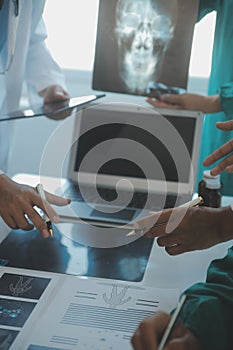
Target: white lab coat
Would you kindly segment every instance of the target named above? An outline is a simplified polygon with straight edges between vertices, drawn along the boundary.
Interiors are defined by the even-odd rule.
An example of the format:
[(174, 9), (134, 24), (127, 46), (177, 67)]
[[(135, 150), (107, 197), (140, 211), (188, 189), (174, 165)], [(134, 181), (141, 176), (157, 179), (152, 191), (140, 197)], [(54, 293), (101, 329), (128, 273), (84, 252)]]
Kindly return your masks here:
[[(53, 84), (58, 84), (65, 87), (64, 78), (60, 69), (51, 56), (45, 45), (46, 33), (45, 27), (42, 19), (42, 15), (45, 3), (45, 0), (19, 0), (19, 12), (17, 32), (16, 45), (12, 63), (8, 72), (4, 75), (0, 75), (0, 112), (1, 114), (16, 110), (19, 106), (19, 102), (21, 95), (23, 81), (26, 81), (30, 100), (36, 95), (38, 96), (37, 92)], [(2, 122), (0, 125), (0, 169), (7, 172), (7, 160), (9, 152), (10, 134), (10, 129), (13, 122)], [(11, 12), (13, 17), (13, 12)]]

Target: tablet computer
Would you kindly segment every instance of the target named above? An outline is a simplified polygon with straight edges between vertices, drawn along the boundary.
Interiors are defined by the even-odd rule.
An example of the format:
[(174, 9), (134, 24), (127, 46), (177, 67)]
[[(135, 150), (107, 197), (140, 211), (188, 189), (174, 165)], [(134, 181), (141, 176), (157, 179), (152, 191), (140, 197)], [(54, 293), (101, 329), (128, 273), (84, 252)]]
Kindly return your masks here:
[(44, 105), (39, 105), (27, 107), (27, 108), (15, 111), (5, 114), (0, 114), (0, 122), (13, 120), (31, 118), (43, 116), (51, 117), (55, 117), (60, 120), (59, 116), (63, 116), (60, 118), (64, 118), (64, 112), (66, 116), (70, 115), (73, 109), (81, 107), (105, 96), (105, 94), (99, 94), (97, 95), (94, 94), (90, 95), (82, 96), (70, 98), (69, 100), (55, 102), (53, 103), (48, 103)]

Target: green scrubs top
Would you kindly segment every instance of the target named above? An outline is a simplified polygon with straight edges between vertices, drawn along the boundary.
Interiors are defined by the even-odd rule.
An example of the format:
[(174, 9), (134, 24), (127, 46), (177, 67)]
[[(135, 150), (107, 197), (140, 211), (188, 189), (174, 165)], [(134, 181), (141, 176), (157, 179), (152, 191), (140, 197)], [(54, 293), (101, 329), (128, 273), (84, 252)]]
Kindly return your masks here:
[[(214, 114), (209, 114), (204, 116), (202, 139), (199, 170), (197, 179), (199, 182), (202, 177), (203, 170), (208, 169), (202, 166), (202, 163), (206, 156), (225, 143), (231, 138), (233, 138), (233, 132), (227, 132), (221, 131), (216, 128), (216, 121), (226, 121), (233, 118), (233, 0), (200, 0), (199, 15), (199, 20), (206, 15), (206, 14), (215, 10), (217, 15), (216, 18), (216, 23), (214, 43), (212, 59), (212, 66), (208, 94), (211, 95), (219, 94), (223, 112)], [(233, 174), (229, 174), (225, 172), (220, 175), (223, 183), (223, 194), (233, 195)]]
[(203, 345), (203, 349), (208, 350), (233, 350), (233, 246), (228, 251), (228, 253), (225, 258), (216, 260), (211, 263), (208, 269), (206, 283), (199, 283), (192, 286), (185, 291), (187, 298), (180, 313), (179, 318), (197, 337)]

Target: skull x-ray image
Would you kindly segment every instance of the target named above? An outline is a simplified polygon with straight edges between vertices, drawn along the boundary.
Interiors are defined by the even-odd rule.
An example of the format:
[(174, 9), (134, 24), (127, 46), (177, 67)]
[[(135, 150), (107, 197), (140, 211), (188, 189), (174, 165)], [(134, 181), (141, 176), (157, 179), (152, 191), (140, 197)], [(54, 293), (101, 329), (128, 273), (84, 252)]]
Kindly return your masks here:
[(110, 0), (100, 0), (96, 44), (93, 78), (93, 88), (98, 90), (132, 94), (145, 96), (149, 94), (150, 87), (168, 89), (172, 88), (178, 92), (186, 89), (194, 26), (197, 18), (199, 0)]

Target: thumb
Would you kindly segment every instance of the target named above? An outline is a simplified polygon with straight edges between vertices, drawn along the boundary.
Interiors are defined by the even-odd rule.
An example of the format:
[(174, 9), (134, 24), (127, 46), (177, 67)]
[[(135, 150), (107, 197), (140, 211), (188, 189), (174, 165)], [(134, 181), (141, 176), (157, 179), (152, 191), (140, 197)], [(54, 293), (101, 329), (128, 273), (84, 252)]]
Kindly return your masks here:
[(66, 100), (68, 98), (68, 94), (65, 92), (61, 86), (56, 86), (54, 90), (54, 96), (56, 100)]

